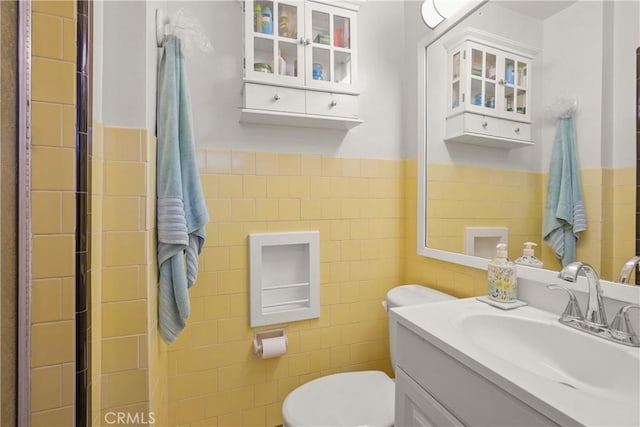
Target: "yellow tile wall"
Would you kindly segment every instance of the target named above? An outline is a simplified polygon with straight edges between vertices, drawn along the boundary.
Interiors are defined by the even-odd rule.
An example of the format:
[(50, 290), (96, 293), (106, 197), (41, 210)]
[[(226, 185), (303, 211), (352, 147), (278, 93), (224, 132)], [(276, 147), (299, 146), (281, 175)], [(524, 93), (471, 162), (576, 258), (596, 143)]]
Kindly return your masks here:
[(428, 198), (427, 213), (429, 219), (428, 228), (428, 243), (430, 247), (464, 254), (465, 234), (465, 227), (485, 226), (490, 227), (507, 227), (509, 231), (509, 238), (508, 242), (512, 258), (518, 258), (523, 242), (532, 241), (541, 244), (542, 217), (542, 177), (540, 173), (455, 165), (429, 164), (427, 168), (428, 172), (427, 187)]
[[(287, 393), (302, 383), (329, 373), (365, 369), (380, 369), (390, 372), (386, 314), (380, 304), (388, 289), (402, 282), (404, 227), (404, 181), (402, 160), (374, 160), (288, 154), (203, 150), (198, 152), (202, 171), (201, 180), (212, 220), (207, 229), (207, 239), (201, 256), (199, 277), (191, 292), (192, 312), (188, 326), (169, 349), (169, 425), (255, 425), (274, 426), (282, 423), (281, 404)], [(251, 338), (256, 330), (249, 327), (247, 241), (248, 232), (319, 230), (321, 243), (321, 318), (286, 324), (290, 348), (285, 356), (266, 360), (255, 359), (251, 352)]]
[[(604, 279), (615, 280), (622, 264), (635, 250), (634, 234), (631, 230), (635, 230), (635, 168), (603, 169), (581, 170), (584, 202), (587, 214), (587, 230), (581, 234), (576, 251), (576, 258), (594, 266)], [(415, 159), (406, 160), (406, 237), (406, 247), (405, 282), (416, 281), (430, 285), (458, 296), (482, 295), (486, 293), (486, 272), (420, 257), (415, 253), (416, 241), (412, 236), (417, 236), (417, 164)], [(545, 264), (545, 268), (559, 270), (561, 266), (548, 246), (544, 244), (538, 244), (537, 253)], [(466, 168), (448, 166), (444, 171), (439, 169), (440, 177), (449, 175), (452, 180), (469, 172)], [(541, 174), (540, 194), (543, 201), (546, 196), (547, 174)], [(533, 201), (528, 202), (532, 207), (539, 206), (541, 219), (544, 205)], [(509, 254), (513, 257), (519, 256), (519, 252), (512, 249)], [(532, 241), (540, 242), (539, 231), (533, 235), (539, 237)], [(536, 180), (535, 176), (528, 176), (528, 181)], [(527, 213), (532, 218), (536, 218), (536, 213)], [(459, 187), (449, 191), (460, 191)], [(430, 225), (429, 233), (433, 232)]]
[(74, 423), (75, 364), (75, 327), (74, 323), (75, 285), (74, 273), (75, 245), (74, 241), (75, 221), (75, 1), (33, 1), (32, 6), (32, 141), (31, 205), (32, 209), (32, 273), (31, 364), (31, 397), (30, 406), (32, 426), (68, 426)]
[(92, 138), (91, 169), (92, 173), (91, 186), (91, 261), (89, 273), (91, 278), (90, 282), (92, 287), (91, 298), (91, 360), (90, 364), (91, 370), (90, 374), (91, 382), (91, 399), (90, 406), (93, 425), (97, 426), (101, 425), (101, 372), (103, 368), (102, 361), (102, 308), (103, 290), (102, 286), (103, 278), (103, 209), (104, 131), (104, 127), (99, 123), (93, 122), (92, 127)]
[(612, 188), (613, 191), (603, 191), (603, 196), (605, 200), (605, 206), (613, 207), (604, 218), (606, 230), (603, 234), (603, 259), (602, 268), (604, 277), (610, 277), (615, 280), (618, 276), (620, 269), (626, 260), (635, 254), (635, 233), (636, 226), (635, 222), (636, 202), (636, 168), (620, 168), (608, 170), (608, 182), (604, 183), (603, 188)]
[(124, 412), (148, 420), (152, 411), (155, 422), (161, 425), (166, 419), (166, 386), (166, 346), (158, 342), (157, 327), (157, 290), (155, 251), (155, 137), (143, 129), (94, 125), (94, 142), (92, 196), (94, 202), (93, 223), (94, 244), (92, 266), (99, 288), (94, 285), (93, 317), (94, 363), (92, 375), (94, 379), (93, 414), (95, 425), (109, 425), (113, 413)]

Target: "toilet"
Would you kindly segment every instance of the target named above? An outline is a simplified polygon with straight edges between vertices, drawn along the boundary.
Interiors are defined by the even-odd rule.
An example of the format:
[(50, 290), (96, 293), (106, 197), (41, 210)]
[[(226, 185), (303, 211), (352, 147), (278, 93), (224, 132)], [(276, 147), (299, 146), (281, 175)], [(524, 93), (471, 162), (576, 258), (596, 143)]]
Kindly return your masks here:
[[(282, 410), (285, 427), (350, 426), (389, 427), (394, 426), (395, 382), (382, 371), (360, 371), (335, 374), (322, 377), (301, 385), (288, 394), (283, 403)], [(455, 299), (454, 297), (436, 290), (419, 285), (403, 285), (394, 288), (389, 291), (383, 304), (387, 308), (422, 304)], [(393, 344), (396, 338), (395, 326), (390, 319), (389, 326), (389, 337), (391, 348), (391, 362), (395, 371)]]

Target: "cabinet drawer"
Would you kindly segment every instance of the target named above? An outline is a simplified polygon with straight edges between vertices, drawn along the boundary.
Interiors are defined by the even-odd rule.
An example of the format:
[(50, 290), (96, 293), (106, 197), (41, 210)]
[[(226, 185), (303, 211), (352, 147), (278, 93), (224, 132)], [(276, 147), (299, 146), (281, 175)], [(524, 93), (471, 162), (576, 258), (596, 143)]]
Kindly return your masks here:
[(458, 420), (466, 425), (509, 426), (517, 425), (530, 426), (552, 426), (557, 424), (539, 412), (450, 356), (435, 346), (420, 337), (400, 323), (397, 328), (398, 340), (397, 339), (398, 358), (397, 365), (422, 387)]
[(322, 115), (340, 117), (358, 118), (358, 100), (356, 95), (336, 94), (326, 92), (308, 91), (306, 99), (306, 110), (308, 114)]
[(244, 89), (244, 104), (245, 108), (286, 112), (301, 113), (305, 113), (305, 91), (298, 89), (265, 85), (246, 83)]
[(504, 119), (473, 114), (464, 114), (464, 131), (467, 132), (493, 136), (501, 138), (514, 139), (527, 141), (531, 140), (531, 128), (530, 124), (512, 121)]

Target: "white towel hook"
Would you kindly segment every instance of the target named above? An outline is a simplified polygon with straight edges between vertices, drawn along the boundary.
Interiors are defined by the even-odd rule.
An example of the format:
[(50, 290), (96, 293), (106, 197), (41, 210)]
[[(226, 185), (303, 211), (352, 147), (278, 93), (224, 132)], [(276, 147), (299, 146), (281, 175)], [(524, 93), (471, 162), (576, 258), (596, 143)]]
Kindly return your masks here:
[(213, 50), (211, 43), (202, 28), (197, 19), (187, 14), (181, 7), (170, 16), (162, 9), (156, 9), (156, 39), (158, 48), (162, 47), (166, 35), (174, 35), (181, 41), (181, 51), (182, 55), (187, 55), (191, 52), (196, 49), (203, 53), (207, 53)]
[(547, 115), (553, 120), (560, 118), (566, 118), (570, 116), (576, 112), (578, 107), (578, 98), (575, 96), (566, 95), (559, 97), (555, 97), (552, 103), (545, 108)]
[(165, 35), (165, 26), (169, 23), (169, 19), (163, 9), (156, 9), (155, 19), (156, 39), (157, 43), (157, 47), (162, 47), (163, 40)]

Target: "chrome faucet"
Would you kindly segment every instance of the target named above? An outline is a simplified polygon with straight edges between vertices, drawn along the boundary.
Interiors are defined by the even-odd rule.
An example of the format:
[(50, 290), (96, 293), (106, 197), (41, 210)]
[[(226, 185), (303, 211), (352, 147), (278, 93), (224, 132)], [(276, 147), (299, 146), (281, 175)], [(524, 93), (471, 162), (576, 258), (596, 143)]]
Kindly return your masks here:
[(585, 272), (589, 287), (589, 296), (585, 314), (584, 321), (590, 326), (599, 328), (608, 326), (602, 298), (602, 292), (600, 287), (599, 278), (593, 267), (588, 264), (580, 262), (573, 262), (564, 267), (559, 273), (559, 277), (566, 281), (575, 282), (581, 270)]
[(634, 347), (640, 347), (640, 339), (633, 329), (627, 311), (632, 308), (640, 308), (640, 306), (633, 304), (622, 307), (609, 326), (607, 323), (601, 289), (598, 276), (594, 269), (588, 264), (580, 262), (574, 262), (564, 267), (559, 273), (559, 277), (566, 281), (575, 282), (580, 272), (584, 270), (589, 286), (589, 297), (585, 316), (582, 315), (575, 296), (573, 292), (564, 286), (553, 284), (546, 286), (552, 290), (562, 290), (568, 294), (569, 300), (567, 306), (558, 321), (575, 329), (615, 342)]
[(629, 283), (630, 277), (635, 268), (640, 262), (640, 256), (633, 256), (625, 261), (621, 269), (619, 276), (618, 282), (625, 284), (633, 284)]
[(631, 326), (631, 322), (628, 316), (627, 311), (632, 308), (640, 309), (640, 305), (635, 304), (631, 304), (622, 307), (617, 314), (611, 324), (610, 329), (611, 334), (619, 341), (625, 341), (629, 345), (636, 346), (640, 346), (640, 339)]

